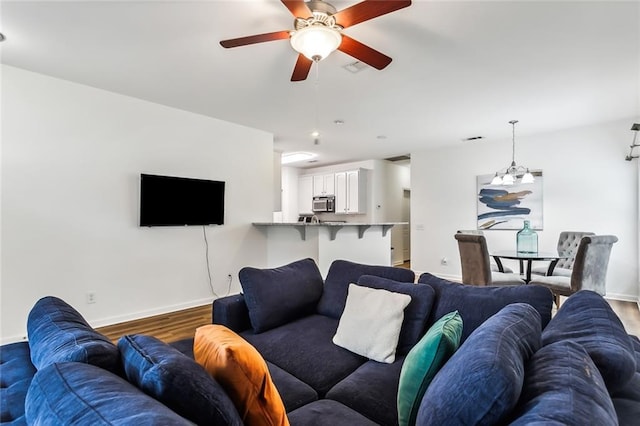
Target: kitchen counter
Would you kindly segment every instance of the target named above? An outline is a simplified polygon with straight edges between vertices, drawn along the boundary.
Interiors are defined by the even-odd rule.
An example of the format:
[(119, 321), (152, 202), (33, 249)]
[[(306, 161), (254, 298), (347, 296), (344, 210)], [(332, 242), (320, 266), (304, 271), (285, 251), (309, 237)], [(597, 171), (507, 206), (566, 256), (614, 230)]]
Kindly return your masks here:
[(314, 223), (298, 222), (254, 222), (253, 225), (258, 227), (265, 226), (279, 226), (292, 227), (299, 231), (302, 240), (306, 240), (307, 229), (311, 227), (328, 227), (331, 241), (335, 240), (338, 231), (344, 227), (357, 227), (359, 238), (362, 239), (366, 230), (372, 227), (381, 227), (383, 237), (386, 236), (389, 229), (396, 225), (405, 225), (409, 223), (405, 222), (361, 223), (350, 222), (330, 221), (322, 221)]
[(269, 267), (277, 267), (304, 258), (311, 258), (315, 260), (323, 276), (325, 276), (332, 262), (337, 259), (348, 260), (359, 263), (390, 266), (392, 262), (391, 241), (391, 235), (388, 231), (396, 225), (405, 225), (407, 222), (388, 222), (366, 223), (328, 221), (316, 223), (294, 222), (253, 222), (254, 226), (266, 235)]

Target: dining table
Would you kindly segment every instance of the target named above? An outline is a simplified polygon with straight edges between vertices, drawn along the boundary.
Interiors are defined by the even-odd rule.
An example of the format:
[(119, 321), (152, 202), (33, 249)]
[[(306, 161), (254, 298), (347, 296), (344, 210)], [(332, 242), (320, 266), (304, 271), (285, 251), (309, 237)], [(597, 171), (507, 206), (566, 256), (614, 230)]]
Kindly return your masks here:
[[(498, 250), (489, 254), (493, 257), (500, 272), (504, 272), (504, 268), (501, 259), (518, 260), (520, 269), (520, 276), (524, 275), (524, 279), (527, 284), (531, 281), (531, 277), (532, 263), (535, 261), (546, 261), (550, 262), (546, 275), (551, 276), (559, 260), (571, 257), (569, 254), (564, 254), (550, 251), (548, 252), (541, 251), (535, 252), (522, 252), (515, 250)], [(526, 271), (524, 267), (526, 261)]]

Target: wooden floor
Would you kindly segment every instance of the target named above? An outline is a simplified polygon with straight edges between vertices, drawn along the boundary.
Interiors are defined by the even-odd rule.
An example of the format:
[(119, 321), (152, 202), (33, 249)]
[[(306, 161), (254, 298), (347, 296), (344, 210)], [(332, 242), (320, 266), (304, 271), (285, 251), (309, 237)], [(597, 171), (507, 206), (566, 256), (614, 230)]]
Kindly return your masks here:
[(114, 325), (97, 328), (97, 330), (109, 338), (115, 343), (122, 336), (126, 334), (143, 334), (153, 336), (165, 342), (169, 343), (191, 337), (195, 335), (195, 329), (203, 325), (211, 324), (211, 318), (212, 306), (210, 304), (202, 306), (166, 314), (154, 316), (146, 318)]
[(640, 311), (637, 303), (612, 300), (607, 300), (613, 309), (620, 318), (628, 333), (640, 337)]
[[(195, 336), (195, 329), (203, 325), (211, 324), (211, 304), (185, 310), (105, 327), (98, 328), (99, 331), (115, 342), (124, 334), (144, 334), (153, 336), (168, 343)], [(623, 323), (627, 332), (640, 337), (640, 311), (636, 303), (611, 300), (608, 301)]]

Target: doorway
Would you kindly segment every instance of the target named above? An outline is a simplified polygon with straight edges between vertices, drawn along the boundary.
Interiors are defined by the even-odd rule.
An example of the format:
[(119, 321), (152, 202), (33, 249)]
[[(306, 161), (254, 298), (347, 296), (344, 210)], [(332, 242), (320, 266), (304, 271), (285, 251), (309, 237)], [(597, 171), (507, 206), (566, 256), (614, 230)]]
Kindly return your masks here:
[(407, 263), (410, 262), (411, 256), (410, 224), (410, 203), (411, 193), (410, 189), (404, 189), (403, 194), (401, 212), (401, 221), (409, 223), (406, 225), (402, 225), (402, 235), (403, 245), (402, 243), (403, 250), (402, 255), (403, 263)]

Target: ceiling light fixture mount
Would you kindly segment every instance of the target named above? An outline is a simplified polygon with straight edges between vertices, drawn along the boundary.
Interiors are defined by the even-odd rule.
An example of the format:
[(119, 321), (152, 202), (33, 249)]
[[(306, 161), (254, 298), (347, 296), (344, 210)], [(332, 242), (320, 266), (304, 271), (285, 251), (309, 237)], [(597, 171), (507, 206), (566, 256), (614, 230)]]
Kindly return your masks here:
[(334, 17), (332, 15), (336, 13), (336, 9), (331, 5), (322, 1), (312, 1), (307, 4), (312, 11), (312, 16), (305, 19), (296, 17), (294, 23), (295, 30), (290, 32), (291, 37), (290, 41), (292, 48), (314, 62), (318, 62), (337, 50), (342, 41), (342, 37), (341, 32), (344, 28), (337, 24)]
[(491, 182), (491, 185), (513, 185), (519, 177), (523, 184), (533, 183), (535, 179), (533, 175), (529, 170), (529, 169), (523, 166), (518, 166), (515, 161), (515, 126), (518, 122), (518, 120), (512, 120), (508, 122), (512, 125), (512, 161), (510, 166), (497, 172)]

